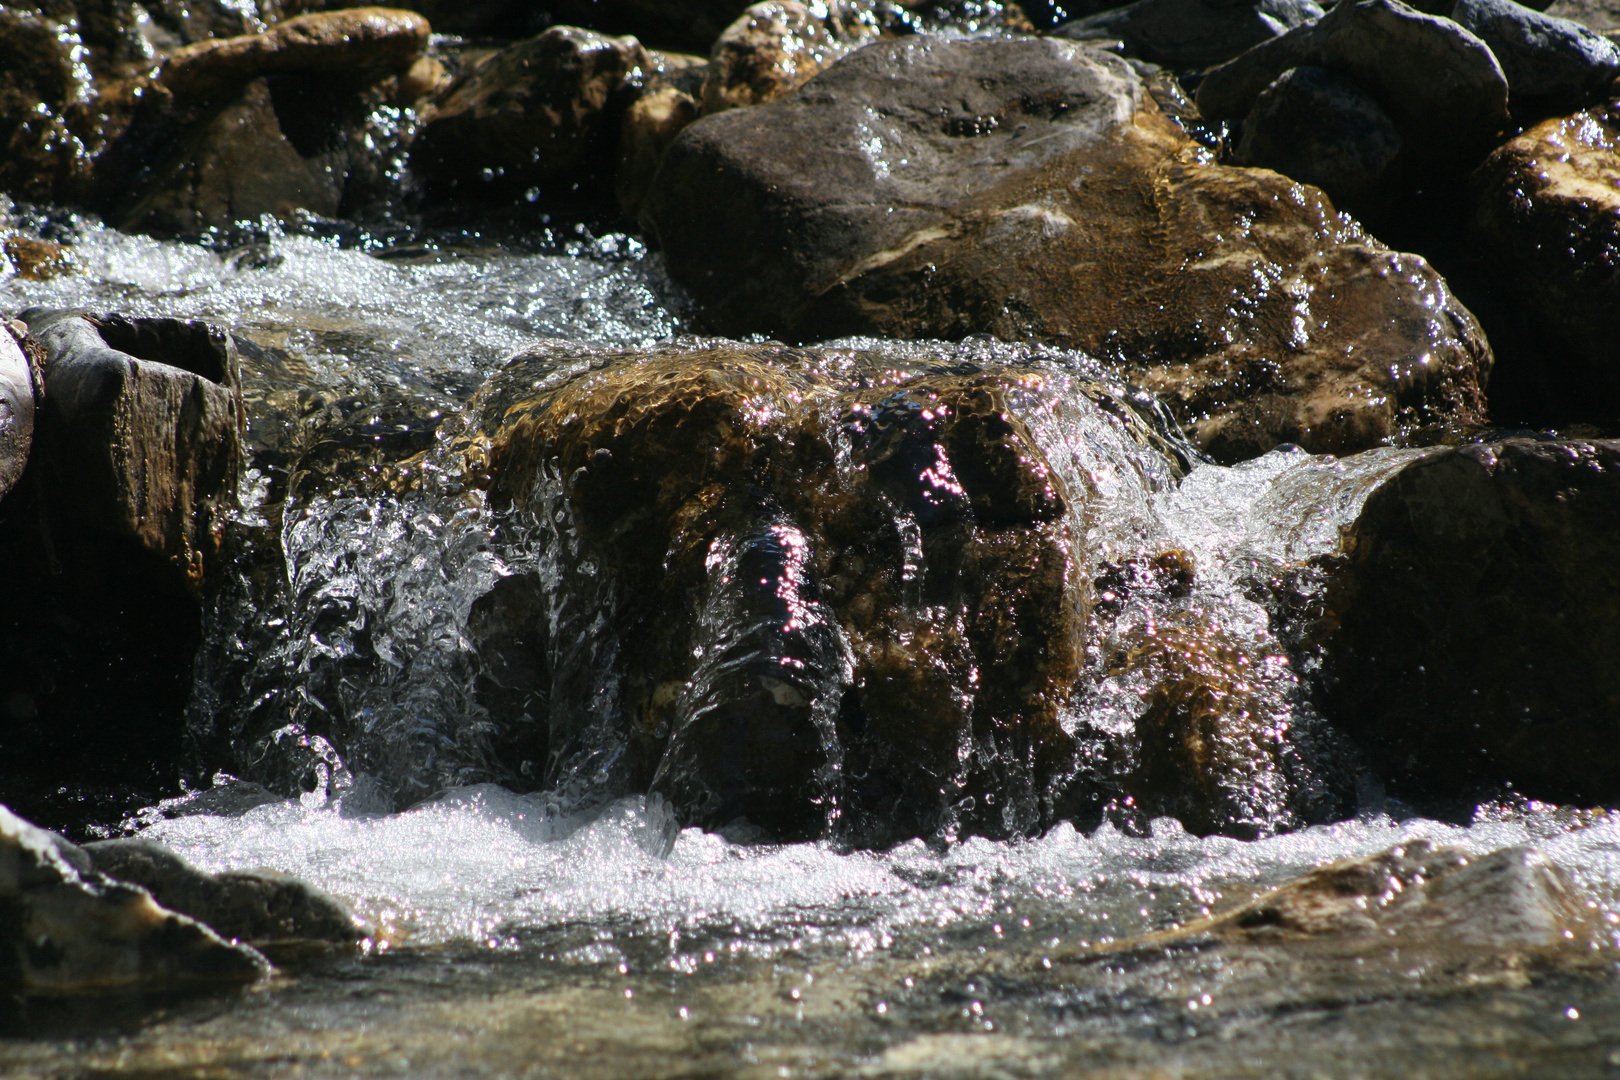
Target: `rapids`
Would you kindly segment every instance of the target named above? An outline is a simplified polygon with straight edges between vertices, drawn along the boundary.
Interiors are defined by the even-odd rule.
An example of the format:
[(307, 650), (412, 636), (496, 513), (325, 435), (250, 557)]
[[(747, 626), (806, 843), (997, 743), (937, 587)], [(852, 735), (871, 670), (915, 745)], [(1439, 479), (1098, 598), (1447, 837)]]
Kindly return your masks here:
[[(0, 1070), (13, 1075), (307, 1075), (1056, 1075), (1094, 1068), (1112, 1075), (1514, 1075), (1555, 1060), (1561, 1075), (1611, 1075), (1620, 1065), (1620, 984), (1603, 941), (1600, 963), (1576, 973), (1501, 972), (1369, 953), (1366, 972), (1311, 969), (1275, 999), (1194, 951), (1090, 962), (1073, 953), (1217, 912), (1312, 867), (1423, 838), (1478, 853), (1532, 843), (1564, 868), (1604, 925), (1620, 924), (1620, 818), (1503, 798), (1435, 820), (1395, 801), (1313, 715), (1308, 690), (1312, 658), (1276, 626), (1277, 596), (1307, 606), (1320, 585), (1311, 560), (1330, 555), (1371, 488), (1420, 450), (1378, 450), (1344, 462), (1285, 447), (1236, 468), (1092, 446), (1109, 509), (1090, 539), (1104, 559), (1172, 548), (1190, 552), (1200, 570), (1191, 596), (1123, 604), (1103, 631), (1126, 638), (1146, 623), (1190, 617), (1214, 621), (1274, 661), (1267, 686), (1284, 700), (1303, 757), (1287, 783), (1316, 793), (1291, 808), (1258, 796), (1261, 839), (1195, 838), (1172, 819), (1115, 814), (1018, 842), (947, 836), (871, 852), (827, 842), (748, 845), (679, 825), (656, 795), (594, 805), (567, 791), (513, 793), (488, 755), (490, 721), (472, 692), (480, 660), (467, 626), (472, 603), (531, 556), (495, 542), (489, 511), (459, 483), (451, 445), (473, 392), (511, 355), (544, 337), (642, 347), (691, 331), (685, 300), (637, 239), (564, 225), (523, 247), (466, 234), (371, 250), (265, 225), (255, 243), (228, 251), (120, 234), (86, 218), (36, 215), (0, 202), (0, 227), (67, 243), (76, 272), (41, 282), (0, 276), (0, 312), (42, 306), (211, 319), (242, 336), (251, 461), (232, 538), (240, 571), (210, 610), (189, 719), (199, 740), (256, 737), (232, 749), (235, 772), (107, 827), (160, 840), (206, 870), (267, 867), (299, 876), (351, 903), (370, 928), (364, 957), (315, 961), (235, 999), (111, 1002), (97, 1016), (36, 1002), (6, 1024)], [(1065, 723), (1108, 746), (1125, 740), (1141, 700), (1140, 676), (1106, 671), (1101, 647), (1089, 659), (1096, 684)], [(1018, 359), (1019, 350), (986, 342), (899, 345), (847, 342), (904, 358), (997, 364)], [(340, 713), (373, 734), (346, 763), (314, 731)], [(377, 483), (385, 465), (419, 453), (413, 485)], [(278, 559), (284, 585), (272, 603), (247, 578)], [(1098, 376), (1072, 353), (1054, 359)]]

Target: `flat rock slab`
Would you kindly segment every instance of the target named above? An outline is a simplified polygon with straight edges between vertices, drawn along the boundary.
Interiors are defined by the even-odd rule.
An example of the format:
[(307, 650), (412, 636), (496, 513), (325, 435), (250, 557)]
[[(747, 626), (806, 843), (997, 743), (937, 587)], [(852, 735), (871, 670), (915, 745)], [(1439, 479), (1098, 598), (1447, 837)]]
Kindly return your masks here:
[(375, 7), (363, 7), (301, 15), (279, 23), (263, 33), (203, 41), (180, 48), (169, 56), (159, 78), (176, 95), (200, 95), (231, 90), (266, 75), (294, 72), (318, 72), (365, 76), (405, 70), (425, 51), (430, 31), (428, 21), (414, 12)]
[(1477, 419), (1491, 355), (1474, 320), (1421, 258), (1388, 251), (1310, 190), (1269, 172), (1219, 167), (1147, 98), (1135, 73), (1122, 60), (1075, 43), (1049, 39), (956, 41), (914, 36), (861, 48), (777, 103), (705, 117), (675, 139), (645, 205), (642, 221), (713, 328), (733, 336), (760, 333), (803, 342), (852, 334), (951, 339), (977, 333), (1060, 344), (1100, 355), (1164, 398), (1207, 451), (1230, 462), (1291, 441), (1316, 451), (1348, 452), (1379, 444), (1426, 424)]
[(1442, 451), (1405, 467), (1369, 497), (1347, 540), (1348, 566), (1327, 602), (1338, 628), (1328, 642), (1331, 716), (1360, 740), (1397, 781), (1433, 794), (1468, 793), (1507, 783), (1530, 797), (1607, 804), (1620, 796), (1620, 763), (1611, 751), (1620, 710), (1620, 617), (1620, 442), (1515, 440)]

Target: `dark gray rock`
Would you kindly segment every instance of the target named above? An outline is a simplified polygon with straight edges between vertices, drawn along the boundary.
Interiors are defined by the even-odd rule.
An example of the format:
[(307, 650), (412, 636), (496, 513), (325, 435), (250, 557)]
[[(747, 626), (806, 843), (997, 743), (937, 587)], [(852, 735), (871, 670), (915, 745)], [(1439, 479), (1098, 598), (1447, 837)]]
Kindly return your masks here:
[(1360, 0), (1338, 4), (1316, 24), (1300, 27), (1255, 48), (1208, 73), (1195, 95), (1199, 108), (1210, 119), (1236, 122), (1247, 116), (1264, 90), (1288, 69), (1309, 65), (1328, 68), (1361, 88), (1388, 114), (1402, 137), (1404, 177), (1432, 180), (1434, 173), (1451, 174), (1474, 167), (1497, 142), (1509, 125), (1507, 82), (1495, 56), (1482, 40), (1448, 19), (1421, 13), (1396, 0)]
[(342, 904), (325, 893), (293, 877), (271, 871), (234, 871), (217, 874), (202, 873), (159, 842), (137, 839), (118, 839), (89, 844), (84, 848), (97, 872), (146, 889), (160, 905), (202, 922), (224, 938), (244, 941), (262, 949), (309, 943), (352, 944), (364, 936), (364, 928)]
[(1261, 93), (1245, 120), (1233, 158), (1235, 164), (1268, 168), (1324, 190), (1337, 207), (1360, 217), (1374, 216), (1388, 197), (1403, 143), (1392, 120), (1369, 95), (1348, 80), (1322, 67), (1289, 68)]
[(1620, 442), (1510, 440), (1443, 451), (1408, 465), (1372, 494), (1347, 537), (1348, 563), (1327, 604), (1337, 628), (1327, 646), (1330, 712), (1406, 790), (1461, 795), (1506, 782), (1529, 797), (1607, 804), (1620, 797), (1620, 760), (1612, 752), (1620, 703), (1620, 532)]
[(1129, 5), (1067, 22), (1052, 33), (1057, 36), (1078, 40), (1122, 40), (1128, 55), (1176, 68), (1197, 68), (1228, 61), (1252, 47), (1321, 18), (1324, 9), (1311, 0), (1137, 0)]
[(226, 942), (204, 924), (160, 906), (145, 889), (113, 880), (95, 870), (84, 851), (27, 822), (0, 805), (0, 990), (7, 992), (79, 993), (112, 990), (154, 990), (213, 984), (236, 984), (255, 981), (268, 973), (269, 964), (251, 947)]
[(49, 439), (39, 447), (45, 484), (56, 507), (89, 527), (127, 538), (166, 561), (196, 588), (213, 568), (220, 547), (225, 515), (235, 503), (235, 488), (242, 461), (241, 432), (244, 420), (236, 349), (227, 331), (207, 324), (172, 319), (105, 317), (94, 321), (78, 314), (29, 310), (22, 316), (46, 351), (43, 413), (49, 424)]
[(1153, 102), (1125, 60), (1061, 39), (949, 41), (921, 36), (875, 43), (845, 58), (783, 100), (703, 117), (670, 146), (641, 218), (712, 327), (731, 336), (761, 333), (801, 342), (852, 334), (954, 339), (976, 333), (1061, 344), (1101, 356), (1162, 396), (1211, 453), (1235, 461), (1288, 441), (1333, 453), (1365, 448), (1419, 424), (1477, 415), (1489, 352), (1473, 320), (1421, 259), (1386, 251), (1312, 191), (1267, 171), (1221, 167)]
[(620, 119), (608, 110), (610, 100), (631, 80), (639, 81), (655, 69), (652, 58), (633, 37), (612, 38), (572, 27), (555, 27), (534, 38), (509, 47), (468, 70), (449, 85), (427, 111), (427, 123), (413, 148), (412, 161), (436, 193), (508, 201), (578, 172), (593, 156), (605, 157)]
[(4, 498), (20, 477), (27, 463), (33, 438), (35, 411), (34, 379), (29, 360), (7, 326), (0, 324), (0, 499)]
[(1509, 0), (1457, 0), (1449, 17), (1487, 43), (1498, 60), (1507, 79), (1514, 118), (1521, 123), (1577, 110), (1599, 98), (1620, 73), (1620, 46), (1573, 21), (1552, 17)]

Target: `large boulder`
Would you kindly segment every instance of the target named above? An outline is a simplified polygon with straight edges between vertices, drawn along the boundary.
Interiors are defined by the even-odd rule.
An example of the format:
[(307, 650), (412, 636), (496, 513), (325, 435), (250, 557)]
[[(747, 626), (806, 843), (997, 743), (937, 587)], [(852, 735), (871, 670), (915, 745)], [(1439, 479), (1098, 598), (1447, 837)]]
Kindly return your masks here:
[[(1083, 756), (1069, 720), (1083, 678), (1100, 555), (1086, 545), (1119, 490), (1139, 493), (1144, 469), (1173, 475), (1156, 435), (1119, 399), (1085, 378), (1021, 362), (949, 364), (862, 351), (715, 344), (614, 355), (554, 346), (514, 360), (477, 401), (486, 431), (469, 446), (519, 570), (475, 607), (473, 626), (491, 683), (484, 698), (496, 730), (517, 729), (511, 750), (533, 764), (528, 782), (598, 800), (647, 790), (668, 797), (683, 822), (756, 838), (833, 837), (859, 844), (889, 844), (911, 836), (1031, 834), (1119, 794), (1117, 774), (1141, 806), (1184, 815), (1194, 829), (1254, 835), (1288, 815), (1277, 777), (1286, 739), (1262, 654), (1193, 621), (1117, 634), (1106, 661), (1171, 687), (1141, 722), (1155, 752), (1113, 754), (1100, 740)], [(1186, 589), (1193, 567), (1173, 554), (1162, 559), (1165, 587)], [(351, 749), (364, 741), (359, 730), (336, 734)], [(550, 722), (536, 737), (531, 714)]]
[(1324, 10), (1312, 0), (1139, 0), (1070, 21), (1055, 29), (1053, 35), (1076, 40), (1119, 40), (1131, 56), (1176, 68), (1200, 68), (1228, 61), (1254, 46), (1321, 18)]
[(227, 942), (202, 923), (161, 907), (146, 890), (111, 879), (95, 870), (84, 851), (27, 822), (0, 805), (0, 962), (0, 990), (12, 994), (28, 992), (69, 993), (167, 989), (248, 983), (264, 977), (270, 969), (262, 956), (247, 946)]
[(917, 37), (875, 43), (849, 56), (776, 103), (704, 117), (673, 143), (643, 210), (642, 220), (711, 327), (733, 336), (761, 333), (801, 342), (861, 332), (895, 337), (956, 338), (976, 333), (1057, 343), (1102, 357), (1165, 399), (1206, 450), (1226, 461), (1254, 456), (1283, 441), (1334, 453), (1366, 448), (1428, 424), (1478, 419), (1490, 354), (1474, 320), (1421, 258), (1388, 251), (1310, 190), (1269, 172), (1223, 168), (1158, 109), (1126, 62), (1079, 44), (1050, 39), (954, 41)]
[(1548, 422), (1610, 421), (1620, 414), (1620, 101), (1536, 125), (1494, 152), (1473, 176), (1473, 234), (1512, 348), (1504, 348), (1503, 377), (1517, 389), (1515, 406)]
[(1505, 782), (1531, 798), (1608, 803), (1620, 797), (1620, 760), (1611, 752), (1620, 721), (1620, 585), (1620, 443), (1515, 439), (1442, 451), (1405, 467), (1368, 499), (1347, 540), (1347, 564), (1327, 606), (1337, 625), (1327, 644), (1330, 712), (1407, 792), (1466, 796)]
[(629, 84), (638, 83), (655, 70), (654, 60), (633, 37), (612, 38), (573, 27), (554, 27), (532, 39), (513, 45), (474, 65), (443, 90), (427, 110), (427, 122), (412, 152), (413, 166), (423, 174), (431, 189), (441, 194), (506, 201), (525, 197), (534, 202), (544, 186), (573, 177), (596, 156), (604, 158), (619, 119), (610, 107)]

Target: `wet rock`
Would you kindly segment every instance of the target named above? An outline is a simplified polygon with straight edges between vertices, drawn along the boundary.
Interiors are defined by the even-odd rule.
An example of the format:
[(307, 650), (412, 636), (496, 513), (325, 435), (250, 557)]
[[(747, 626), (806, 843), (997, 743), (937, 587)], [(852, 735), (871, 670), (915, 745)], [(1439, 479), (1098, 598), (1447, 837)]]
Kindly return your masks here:
[(305, 14), (284, 21), (262, 33), (198, 42), (176, 50), (166, 60), (160, 76), (162, 84), (179, 97), (196, 97), (229, 93), (263, 76), (293, 73), (340, 73), (361, 83), (409, 69), (425, 50), (430, 32), (428, 21), (415, 13), (379, 7), (363, 7)]
[[(1082, 379), (1029, 365), (944, 367), (875, 354), (713, 344), (616, 355), (555, 346), (518, 359), (480, 394), (489, 443), (476, 450), (506, 537), (542, 552), (527, 581), (508, 579), (478, 607), (476, 632), (494, 688), (483, 697), (499, 730), (514, 705), (549, 716), (544, 773), (528, 782), (597, 800), (650, 790), (669, 799), (683, 821), (748, 839), (827, 836), (881, 846), (914, 836), (1031, 834), (1106, 797), (1060, 718), (1072, 705), (1085, 657), (1095, 558), (1083, 540), (1101, 505), (1095, 483), (1127, 445), (1156, 456), (1154, 438), (1119, 400)], [(1206, 752), (1141, 780), (1140, 790), (1161, 796), (1160, 782), (1202, 784), (1177, 805), (1211, 830), (1253, 834), (1259, 805), (1229, 794), (1254, 787), (1279, 749), (1258, 733), (1272, 715), (1237, 693), (1232, 708), (1208, 708), (1197, 717)], [(1179, 672), (1191, 682), (1203, 674), (1190, 628)], [(1189, 561), (1166, 557), (1167, 588), (1193, 572)]]
[(201, 923), (163, 908), (143, 889), (111, 880), (94, 870), (86, 853), (54, 835), (35, 827), (0, 805), (0, 911), (0, 987), (9, 992), (79, 993), (110, 990), (160, 989), (213, 984), (229, 985), (255, 981), (268, 973), (269, 965), (250, 947), (227, 943)]
[(29, 361), (8, 327), (0, 327), (0, 500), (14, 486), (26, 466), (33, 438), (35, 406), (34, 377)]
[(204, 874), (162, 844), (147, 840), (123, 839), (92, 843), (83, 848), (95, 870), (113, 879), (145, 888), (159, 905), (203, 923), (224, 938), (246, 942), (258, 948), (277, 948), (316, 943), (353, 944), (365, 933), (348, 909), (327, 894), (291, 876), (269, 871), (232, 871), (216, 874)]
[(729, 108), (760, 104), (783, 97), (844, 55), (880, 37), (884, 27), (873, 7), (846, 1), (812, 7), (795, 0), (768, 0), (750, 7), (720, 35), (713, 48), (703, 92), (703, 112), (710, 113)]
[(1474, 175), (1474, 235), (1513, 342), (1502, 376), (1521, 388), (1525, 401), (1516, 404), (1560, 424), (1585, 420), (1607, 423), (1620, 413), (1620, 102), (1541, 123), (1499, 148)]
[(91, 97), (92, 91), (82, 67), (75, 63), (74, 50), (80, 43), (70, 28), (49, 18), (0, 9), (0, 190), (22, 200), (46, 202), (73, 197), (87, 181), (91, 157), (68, 116)]
[(1163, 397), (1206, 449), (1227, 462), (1257, 455), (1284, 441), (1335, 453), (1376, 445), (1419, 425), (1478, 416), (1490, 354), (1474, 321), (1421, 259), (1384, 250), (1313, 192), (1268, 172), (1219, 167), (1148, 99), (1127, 63), (1078, 44), (1057, 40), (952, 42), (912, 37), (868, 45), (780, 102), (703, 117), (674, 140), (641, 220), (711, 326), (730, 335), (762, 333), (803, 342), (859, 332), (913, 338), (955, 338), (974, 333), (1054, 342), (1102, 356)]
[(707, 65), (699, 62), (667, 71), (649, 80), (644, 90), (626, 109), (620, 129), (615, 177), (615, 191), (620, 207), (632, 218), (638, 215), (666, 151), (677, 135), (701, 114)]
[(1497, 58), (1508, 83), (1512, 113), (1519, 123), (1570, 112), (1597, 100), (1620, 73), (1620, 46), (1574, 22), (1549, 16), (1509, 0), (1459, 0), (1449, 13), (1450, 18), (1485, 42)]
[(1555, 2), (1543, 8), (1539, 4), (1531, 5), (1545, 11), (1548, 15), (1573, 21), (1592, 30), (1612, 37), (1612, 32), (1620, 28), (1620, 5), (1613, 0), (1555, 0)]
[(1065, 23), (1052, 34), (1075, 40), (1117, 40), (1123, 42), (1128, 55), (1175, 68), (1199, 68), (1228, 61), (1252, 47), (1297, 27), (1313, 23), (1322, 17), (1323, 9), (1311, 0), (1251, 0), (1237, 3), (1230, 0), (1140, 0)]
[(110, 316), (93, 321), (74, 313), (23, 312), (32, 333), (47, 350), (43, 399), (47, 443), (40, 445), (46, 484), (56, 508), (87, 526), (128, 538), (168, 563), (196, 587), (213, 567), (226, 514), (235, 501), (235, 487), (241, 465), (242, 407), (238, 363), (232, 338), (221, 328), (183, 320)]
[(749, 5), (747, 0), (553, 0), (552, 12), (557, 22), (573, 24), (606, 34), (630, 35), (657, 47), (706, 54), (724, 30), (740, 16)]
[(1242, 125), (1242, 134), (1233, 156), (1235, 164), (1268, 168), (1323, 190), (1339, 208), (1362, 217), (1377, 214), (1388, 200), (1403, 145), (1397, 128), (1375, 100), (1350, 81), (1324, 68), (1305, 66), (1285, 71), (1259, 95)]
[(1613, 524), (1620, 513), (1620, 443), (1514, 440), (1442, 451), (1405, 467), (1370, 497), (1347, 539), (1348, 565), (1328, 604), (1338, 626), (1328, 643), (1331, 713), (1406, 790), (1444, 797), (1507, 783), (1530, 797), (1593, 803), (1620, 798), (1620, 768), (1607, 750), (1620, 709), (1620, 690), (1611, 674), (1620, 668), (1620, 566)]
[(1361, 0), (1338, 4), (1316, 24), (1296, 28), (1209, 72), (1195, 95), (1200, 110), (1211, 119), (1237, 122), (1247, 116), (1264, 90), (1288, 69), (1309, 65), (1331, 70), (1363, 89), (1388, 114), (1402, 138), (1402, 176), (1410, 182), (1432, 184), (1440, 177), (1474, 167), (1509, 126), (1507, 82), (1496, 58), (1482, 40), (1450, 20), (1422, 13), (1396, 0)]
[(76, 272), (77, 267), (69, 248), (52, 242), (19, 235), (12, 235), (0, 240), (0, 254), (18, 276), (26, 280), (41, 281)]
[(1563, 871), (1542, 853), (1530, 847), (1508, 847), (1481, 856), (1416, 840), (1371, 856), (1334, 863), (1312, 871), (1214, 919), (1192, 925), (1177, 933), (1208, 934), (1230, 941), (1264, 943), (1326, 937), (1355, 939), (1371, 937), (1421, 949), (1449, 944), (1506, 949), (1550, 950), (1586, 946), (1598, 938), (1592, 915)]
[(621, 88), (655, 70), (653, 60), (634, 38), (613, 38), (571, 27), (554, 27), (541, 35), (503, 50), (460, 75), (429, 110), (428, 120), (414, 148), (412, 161), (434, 190), (446, 194), (505, 200), (524, 195), (536, 199), (540, 188), (578, 172), (592, 157), (606, 153), (610, 133), (616, 130), (620, 118), (608, 108)]

